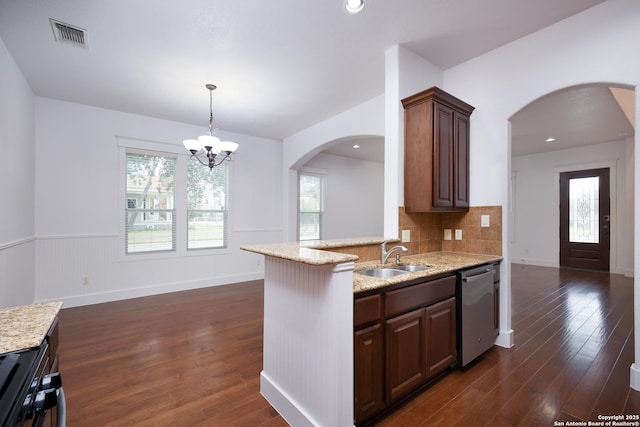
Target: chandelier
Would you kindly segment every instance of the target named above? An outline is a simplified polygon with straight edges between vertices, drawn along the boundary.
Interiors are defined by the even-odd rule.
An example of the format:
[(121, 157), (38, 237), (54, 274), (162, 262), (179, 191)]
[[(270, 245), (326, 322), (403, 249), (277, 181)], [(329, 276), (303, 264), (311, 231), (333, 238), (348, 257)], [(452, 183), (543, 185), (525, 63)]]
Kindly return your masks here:
[[(209, 134), (200, 136), (196, 139), (188, 139), (182, 142), (185, 147), (191, 154), (190, 158), (198, 160), (203, 165), (208, 166), (210, 170), (219, 165), (226, 160), (231, 160), (230, 155), (238, 148), (238, 144), (230, 141), (222, 141), (217, 137), (213, 135), (213, 120), (212, 97), (212, 93), (217, 87), (211, 83), (204, 86), (210, 91), (210, 107)], [(206, 162), (204, 159), (206, 156)]]

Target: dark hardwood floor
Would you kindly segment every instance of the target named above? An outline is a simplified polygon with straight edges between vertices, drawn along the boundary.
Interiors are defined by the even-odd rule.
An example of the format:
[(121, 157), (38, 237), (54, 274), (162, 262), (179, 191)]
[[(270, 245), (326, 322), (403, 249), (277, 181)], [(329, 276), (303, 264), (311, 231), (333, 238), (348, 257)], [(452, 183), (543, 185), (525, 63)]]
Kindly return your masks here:
[[(60, 364), (67, 400), (69, 426), (281, 426), (287, 425), (259, 394), (259, 376), (262, 360), (262, 281), (257, 281), (61, 310), (60, 316)], [(629, 368), (633, 360), (633, 279), (617, 275), (561, 269), (512, 265), (513, 326), (516, 345), (510, 349), (495, 347), (465, 369), (448, 373), (423, 392), (376, 424), (380, 426), (553, 426), (555, 421), (598, 421), (598, 415), (640, 415), (640, 393), (629, 389)]]

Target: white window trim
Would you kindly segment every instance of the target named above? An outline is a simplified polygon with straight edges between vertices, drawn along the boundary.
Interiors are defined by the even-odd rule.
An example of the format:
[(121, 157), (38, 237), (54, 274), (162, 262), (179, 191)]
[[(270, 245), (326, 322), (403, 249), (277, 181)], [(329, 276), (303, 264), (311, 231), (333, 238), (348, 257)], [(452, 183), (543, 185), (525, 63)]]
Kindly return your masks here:
[[(131, 262), (164, 259), (174, 259), (184, 257), (197, 257), (228, 254), (232, 253), (232, 237), (233, 231), (231, 218), (233, 191), (233, 161), (228, 166), (228, 190), (230, 194), (227, 197), (227, 246), (223, 248), (204, 248), (196, 250), (187, 250), (187, 199), (186, 195), (187, 171), (187, 162), (191, 160), (183, 147), (171, 143), (136, 139), (117, 136), (119, 153), (117, 218), (118, 222), (118, 262)], [(126, 218), (126, 176), (126, 158), (127, 152), (154, 155), (176, 156), (175, 177), (175, 186), (174, 205), (176, 213), (176, 251), (163, 251), (125, 254), (125, 231), (123, 225)]]
[(328, 181), (328, 173), (326, 169), (303, 167), (298, 170), (296, 183), (297, 187), (296, 194), (296, 237), (297, 241), (301, 241), (300, 238), (300, 175), (319, 176), (323, 178), (322, 210), (321, 209), (320, 224), (320, 233), (319, 240), (323, 239), (325, 223), (325, 213), (327, 209), (326, 202), (326, 197)]

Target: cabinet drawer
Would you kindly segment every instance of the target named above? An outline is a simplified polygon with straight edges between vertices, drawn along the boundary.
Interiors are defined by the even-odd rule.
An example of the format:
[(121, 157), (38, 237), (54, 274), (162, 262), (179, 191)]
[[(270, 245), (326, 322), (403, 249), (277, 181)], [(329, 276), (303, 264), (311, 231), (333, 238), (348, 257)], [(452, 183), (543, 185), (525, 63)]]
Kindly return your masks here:
[(354, 326), (356, 329), (361, 326), (374, 322), (379, 321), (381, 316), (382, 302), (382, 294), (378, 294), (358, 299), (354, 301)]
[(415, 308), (427, 305), (451, 297), (455, 295), (456, 275), (434, 280), (405, 288), (392, 291), (385, 293), (386, 300), (385, 309), (385, 317), (390, 317)]

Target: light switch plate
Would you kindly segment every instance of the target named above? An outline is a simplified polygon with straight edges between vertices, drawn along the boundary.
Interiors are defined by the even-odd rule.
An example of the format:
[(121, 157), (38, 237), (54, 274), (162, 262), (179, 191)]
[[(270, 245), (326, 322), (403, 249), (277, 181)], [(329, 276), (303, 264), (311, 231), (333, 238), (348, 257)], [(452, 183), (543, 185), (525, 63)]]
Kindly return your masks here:
[(450, 229), (444, 229), (444, 240), (452, 240), (452, 230)]
[(455, 240), (462, 240), (462, 230), (460, 229), (456, 229), (455, 232)]
[(402, 241), (403, 243), (408, 242), (410, 242), (410, 230), (402, 230)]
[(481, 215), (481, 227), (489, 227), (490, 225), (490, 215)]

